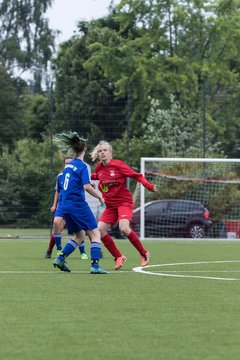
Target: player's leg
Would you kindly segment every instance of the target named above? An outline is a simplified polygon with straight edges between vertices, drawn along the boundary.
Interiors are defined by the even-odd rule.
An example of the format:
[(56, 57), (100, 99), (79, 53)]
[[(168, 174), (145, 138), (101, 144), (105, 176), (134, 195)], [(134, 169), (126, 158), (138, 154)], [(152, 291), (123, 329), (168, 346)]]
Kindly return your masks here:
[(53, 223), (53, 233), (54, 239), (56, 246), (57, 250), (57, 254), (59, 254), (61, 252), (62, 248), (62, 231), (65, 225), (65, 221), (63, 217), (61, 216), (55, 216)]
[(121, 252), (117, 247), (111, 236), (108, 233), (108, 231), (111, 225), (110, 223), (106, 223), (102, 221), (99, 221), (98, 226), (99, 230), (101, 234), (101, 239), (104, 245), (115, 259), (115, 270), (119, 270), (127, 259)]
[(116, 270), (120, 269), (123, 264), (126, 260), (126, 258), (117, 247), (111, 236), (109, 235), (108, 231), (111, 225), (116, 223), (118, 219), (118, 214), (117, 209), (112, 209), (106, 208), (102, 214), (99, 220), (98, 225), (99, 230), (101, 234), (101, 239), (104, 245), (108, 250), (114, 258), (115, 260), (116, 265), (115, 266), (115, 270)]
[(86, 230), (86, 232), (90, 239), (91, 243), (90, 247), (91, 261), (91, 266), (90, 273), (93, 274), (107, 274), (107, 272), (99, 266), (99, 261), (101, 257), (101, 246), (100, 233), (98, 229), (99, 228), (96, 228), (91, 230)]
[(81, 227), (83, 230), (84, 228), (86, 233), (90, 239), (91, 243), (90, 247), (91, 263), (91, 268), (90, 272), (94, 274), (103, 274), (107, 273), (106, 271), (102, 269), (99, 265), (99, 261), (101, 256), (101, 244), (100, 233), (97, 227), (97, 225), (95, 217), (88, 204), (86, 204), (88, 205), (81, 209), (81, 214), (79, 214), (79, 218), (78, 222), (79, 226), (81, 223)]
[(76, 235), (74, 240), (71, 240), (66, 244), (61, 253), (53, 263), (53, 265), (63, 271), (71, 271), (68, 266), (65, 259), (67, 257), (79, 246), (82, 241), (83, 235), (83, 231), (78, 229), (87, 229), (86, 232), (90, 238), (91, 242), (91, 273), (103, 274), (107, 272), (101, 268), (98, 263), (100, 258), (101, 250), (100, 232), (97, 228), (96, 220), (92, 212), (88, 206), (87, 206), (81, 214), (78, 210), (74, 213), (64, 214), (67, 223), (67, 227), (70, 233), (75, 233)]
[(75, 250), (81, 243), (83, 238), (85, 235), (85, 231), (81, 230), (82, 231), (77, 231), (75, 236), (74, 239), (69, 240), (64, 247), (58, 257), (60, 261), (65, 261), (65, 258), (72, 254)]
[(45, 258), (51, 258), (53, 248), (55, 244), (54, 236), (52, 232), (52, 235), (51, 235), (47, 250), (45, 254)]
[(139, 253), (141, 257), (141, 266), (145, 266), (149, 263), (150, 259), (150, 255), (148, 251), (144, 248), (138, 236), (130, 227), (130, 221), (132, 217), (132, 207), (124, 206), (122, 206), (118, 209), (119, 213), (119, 228), (121, 232), (122, 233), (126, 236)]
[[(69, 241), (67, 243), (64, 247), (60, 252), (57, 257), (54, 261), (53, 263), (54, 267), (57, 267), (62, 271), (70, 272), (71, 270), (68, 265), (66, 261), (66, 257), (68, 256), (74, 251), (80, 243), (83, 235), (78, 234), (80, 236), (75, 236), (75, 239), (72, 239)], [(63, 216), (67, 224), (67, 226), (69, 233), (74, 234), (76, 231), (76, 235), (78, 232), (76, 230), (75, 218), (72, 218), (71, 214), (67, 214)], [(78, 238), (79, 240), (79, 244), (78, 243)], [(77, 242), (76, 240), (77, 237)]]
[(79, 231), (77, 231), (75, 236), (74, 239), (69, 240), (64, 247), (61, 252), (55, 260), (53, 264), (56, 267), (60, 268), (60, 270), (70, 272), (71, 271), (66, 261), (66, 257), (67, 257), (73, 253), (77, 247), (81, 244), (82, 240), (85, 236), (85, 231), (83, 230)]
[(81, 241), (79, 246), (78, 247), (82, 260), (88, 260), (88, 256), (86, 252), (85, 245), (85, 240), (84, 242), (85, 236), (85, 232), (83, 232), (81, 236)]

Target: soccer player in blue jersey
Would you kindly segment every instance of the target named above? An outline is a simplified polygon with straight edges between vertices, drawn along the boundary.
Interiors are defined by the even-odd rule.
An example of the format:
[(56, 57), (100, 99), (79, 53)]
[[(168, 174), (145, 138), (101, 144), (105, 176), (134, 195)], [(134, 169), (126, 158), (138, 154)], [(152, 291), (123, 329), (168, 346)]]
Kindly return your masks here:
[[(51, 258), (52, 250), (55, 244), (57, 249), (57, 255), (59, 255), (62, 249), (61, 241), (62, 239), (62, 230), (64, 229), (66, 222), (63, 216), (62, 205), (62, 199), (63, 177), (63, 172), (61, 172), (57, 175), (57, 179), (55, 189), (54, 199), (53, 204), (51, 208), (51, 212), (55, 212), (53, 222), (53, 233), (50, 240), (47, 251), (46, 250), (45, 257), (47, 258)], [(80, 245), (79, 244), (79, 249), (81, 256), (84, 261), (88, 259), (85, 249), (85, 245), (84, 240), (85, 235), (86, 234), (82, 233), (82, 241)], [(73, 158), (67, 155), (64, 159), (64, 168), (69, 161)]]
[(91, 186), (89, 169), (87, 165), (83, 160), (87, 147), (86, 140), (82, 138), (75, 132), (70, 132), (68, 133), (60, 134), (56, 137), (62, 146), (67, 150), (71, 149), (75, 154), (75, 158), (67, 164), (63, 172), (62, 206), (64, 219), (66, 220), (68, 231), (71, 233), (75, 233), (75, 238), (71, 240), (67, 243), (58, 257), (53, 262), (54, 267), (58, 267), (62, 271), (70, 272), (71, 271), (66, 261), (66, 259), (76, 248), (82, 240), (82, 233), (84, 230), (90, 239), (91, 266), (90, 273), (93, 274), (106, 274), (107, 272), (99, 266), (99, 260), (101, 256), (101, 246), (100, 233), (97, 227), (96, 220), (85, 198), (85, 191), (98, 199), (102, 205), (104, 205), (104, 201), (100, 194)]

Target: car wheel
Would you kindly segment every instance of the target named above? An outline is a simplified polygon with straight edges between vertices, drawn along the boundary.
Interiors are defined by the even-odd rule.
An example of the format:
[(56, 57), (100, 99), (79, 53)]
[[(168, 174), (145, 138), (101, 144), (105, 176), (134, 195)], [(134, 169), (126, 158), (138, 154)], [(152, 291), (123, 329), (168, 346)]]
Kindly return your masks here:
[(189, 234), (190, 238), (203, 238), (205, 233), (205, 229), (204, 229), (203, 225), (199, 224), (192, 224), (189, 228)]

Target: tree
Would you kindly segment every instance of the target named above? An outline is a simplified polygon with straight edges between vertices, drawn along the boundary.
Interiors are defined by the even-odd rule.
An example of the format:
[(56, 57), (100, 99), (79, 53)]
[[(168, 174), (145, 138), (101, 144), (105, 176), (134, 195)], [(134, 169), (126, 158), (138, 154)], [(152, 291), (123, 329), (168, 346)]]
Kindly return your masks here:
[(102, 72), (97, 66), (89, 72), (84, 65), (89, 56), (89, 52), (87, 43), (92, 41), (88, 29), (89, 24), (85, 22), (80, 22), (79, 27), (81, 34), (80, 38), (74, 37), (62, 45), (56, 61), (56, 76), (55, 99), (56, 112), (54, 124), (54, 130), (59, 131), (68, 129), (77, 131), (87, 137), (90, 143), (95, 144), (101, 137), (110, 140), (118, 137), (124, 131), (126, 124), (126, 116), (124, 112), (127, 100), (126, 95), (117, 97), (114, 94), (115, 88), (111, 82)]
[(54, 47), (54, 32), (48, 28), (48, 21), (44, 16), (48, 7), (52, 5), (52, 0), (24, 0), (20, 1), (16, 0), (2, 0), (0, 3), (0, 21), (1, 25), (0, 30), (0, 57), (7, 68), (14, 72), (16, 67), (22, 71), (29, 69), (34, 73), (36, 79), (39, 78), (42, 68), (46, 68), (47, 64), (51, 57)]
[[(240, 47), (238, 39), (240, 25), (239, 1), (222, 0), (218, 2), (206, 1), (179, 1), (173, 0), (161, 1), (157, 0), (141, 1), (123, 0), (112, 10), (111, 17), (112, 23), (115, 23), (115, 28), (109, 28), (106, 23), (101, 29), (95, 21), (89, 28), (89, 33), (95, 34), (94, 41), (88, 42), (88, 47), (90, 54), (84, 65), (89, 72), (96, 67), (101, 69), (103, 73), (116, 87), (116, 93), (125, 93), (128, 87), (131, 94), (131, 122), (132, 134), (139, 136), (140, 125), (146, 117), (150, 106), (149, 99), (154, 98), (160, 101), (161, 108), (170, 108), (169, 98), (171, 93), (189, 111), (201, 111), (203, 103), (203, 90), (206, 86), (208, 99), (206, 111), (208, 115), (224, 135), (215, 141), (230, 138), (230, 143), (235, 146), (239, 120), (238, 106), (239, 98), (239, 55)], [(215, 105), (215, 100), (221, 96), (222, 102)]]
[(0, 138), (0, 149), (5, 144), (7, 144), (11, 147), (18, 138), (19, 140), (24, 133), (22, 125), (22, 117), (21, 119), (22, 112), (22, 108), (20, 99), (20, 95), (17, 90), (17, 81), (7, 73), (3, 66), (0, 65), (0, 79), (1, 84), (0, 89), (0, 121), (1, 125)]
[[(15, 148), (10, 152), (6, 146), (0, 156), (1, 167), (0, 172), (0, 224), (5, 225), (22, 227), (41, 226), (48, 225), (50, 218), (50, 206), (55, 183), (51, 183), (49, 173), (50, 166), (49, 153), (50, 144), (48, 137), (42, 142), (38, 142), (27, 138), (18, 141)], [(62, 166), (62, 159), (56, 150), (53, 161), (54, 169), (54, 173), (58, 173)]]
[(23, 106), (24, 110), (23, 116), (23, 121), (25, 133), (25, 137), (31, 138), (33, 140), (40, 141), (44, 140), (45, 136), (49, 135), (50, 127), (51, 126), (50, 121), (51, 116), (53, 116), (53, 109), (51, 109), (50, 99), (51, 95), (50, 93), (43, 94), (29, 95), (27, 92), (24, 96)]
[[(168, 110), (171, 106), (170, 98), (171, 94), (188, 113), (204, 113), (211, 128), (216, 130), (213, 141), (215, 143), (222, 142), (224, 151), (229, 154), (234, 154), (240, 122), (238, 108), (240, 98), (239, 75), (239, 55), (240, 48), (238, 37), (240, 26), (239, 1), (222, 0), (218, 2), (207, 1), (171, 0), (162, 1), (156, 0), (121, 0), (111, 11), (107, 17), (86, 23), (79, 22), (79, 33), (63, 46), (57, 61), (57, 78), (56, 93), (58, 116), (58, 124), (73, 126), (77, 125), (78, 129), (105, 136), (110, 140), (116, 138), (118, 133), (122, 136), (128, 126), (128, 136), (141, 138), (143, 134), (142, 124), (147, 118), (151, 105), (151, 99), (158, 99), (161, 110)], [(116, 117), (116, 112), (111, 113), (108, 104), (120, 104), (120, 116)], [(111, 121), (111, 129), (104, 125), (102, 121), (109, 121), (110, 118), (118, 121)], [(105, 102), (106, 106), (99, 105)]]
[[(218, 2), (204, 1), (182, 1), (172, 7), (172, 12), (170, 24), (173, 36), (171, 45), (172, 55), (167, 57), (164, 62), (165, 72), (158, 82), (157, 87), (161, 89), (165, 84), (164, 97), (172, 93), (181, 104), (193, 111), (201, 110), (205, 101), (207, 115), (218, 130), (214, 140), (222, 142), (224, 150), (230, 156), (236, 156), (236, 138), (240, 120), (238, 110), (239, 94), (239, 54), (240, 48), (238, 38), (240, 28), (239, 24), (240, 18), (239, 8), (240, 2), (223, 0)], [(158, 69), (163, 69), (162, 61)], [(152, 94), (153, 98), (159, 98)]]
[[(202, 157), (203, 151), (203, 133), (202, 112), (190, 112), (171, 96), (169, 101), (171, 105), (169, 109), (162, 109), (159, 101), (155, 99), (151, 99), (151, 105), (149, 113), (146, 120), (142, 125), (141, 130), (143, 135), (140, 137), (132, 137), (129, 142), (129, 148), (126, 147), (127, 137), (125, 132), (123, 138), (117, 140), (112, 143), (114, 151), (114, 156), (127, 162), (131, 161), (132, 166), (139, 170), (139, 157)], [(218, 129), (215, 123), (209, 118), (207, 119), (206, 144), (206, 157), (220, 156), (224, 156), (221, 143), (215, 141), (216, 135), (222, 129)]]
[[(183, 107), (171, 96), (170, 99), (171, 107), (167, 111), (160, 108), (159, 100), (151, 100), (151, 108), (145, 124), (143, 124), (144, 133), (143, 138), (144, 142), (149, 145), (159, 149), (159, 156), (166, 157), (202, 157), (203, 149), (203, 135), (202, 112), (190, 112)], [(210, 121), (207, 125), (208, 127), (208, 131), (206, 131), (206, 140), (205, 138), (207, 152), (206, 157), (210, 157), (216, 154), (221, 154), (221, 143), (214, 143), (214, 134), (217, 130), (216, 126), (213, 126)]]
[[(88, 46), (89, 55), (84, 64), (84, 68), (91, 73), (96, 68), (100, 69), (104, 76), (114, 85), (116, 97), (121, 96), (127, 96), (130, 102), (131, 122), (131, 129), (132, 135), (139, 135), (139, 131), (141, 124), (145, 119), (149, 106), (149, 102), (148, 98), (155, 75), (155, 60), (152, 54), (151, 42), (153, 44), (151, 28), (148, 23), (148, 14), (149, 6), (145, 6), (143, 1), (138, 2), (135, 9), (131, 2), (120, 2), (120, 4), (111, 13), (104, 23), (92, 22), (89, 27), (87, 44)], [(162, 33), (158, 32), (162, 43), (164, 43), (164, 37)], [(153, 27), (155, 31), (155, 25)]]

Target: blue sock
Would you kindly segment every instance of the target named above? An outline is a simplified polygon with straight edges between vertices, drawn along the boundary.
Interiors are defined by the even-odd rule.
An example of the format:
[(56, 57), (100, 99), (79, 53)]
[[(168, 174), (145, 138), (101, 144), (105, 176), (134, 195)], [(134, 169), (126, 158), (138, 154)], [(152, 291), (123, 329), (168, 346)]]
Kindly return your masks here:
[(90, 252), (91, 256), (92, 266), (96, 267), (100, 266), (98, 264), (101, 254), (101, 244), (96, 242), (92, 242), (90, 248)]
[(83, 241), (78, 248), (79, 248), (80, 254), (86, 253), (85, 248), (85, 242)]
[(57, 249), (58, 250), (62, 250), (61, 242), (62, 236), (61, 234), (54, 234), (54, 239)]
[(76, 249), (77, 245), (75, 241), (74, 240), (70, 240), (64, 247), (62, 251), (65, 255), (67, 257)]

